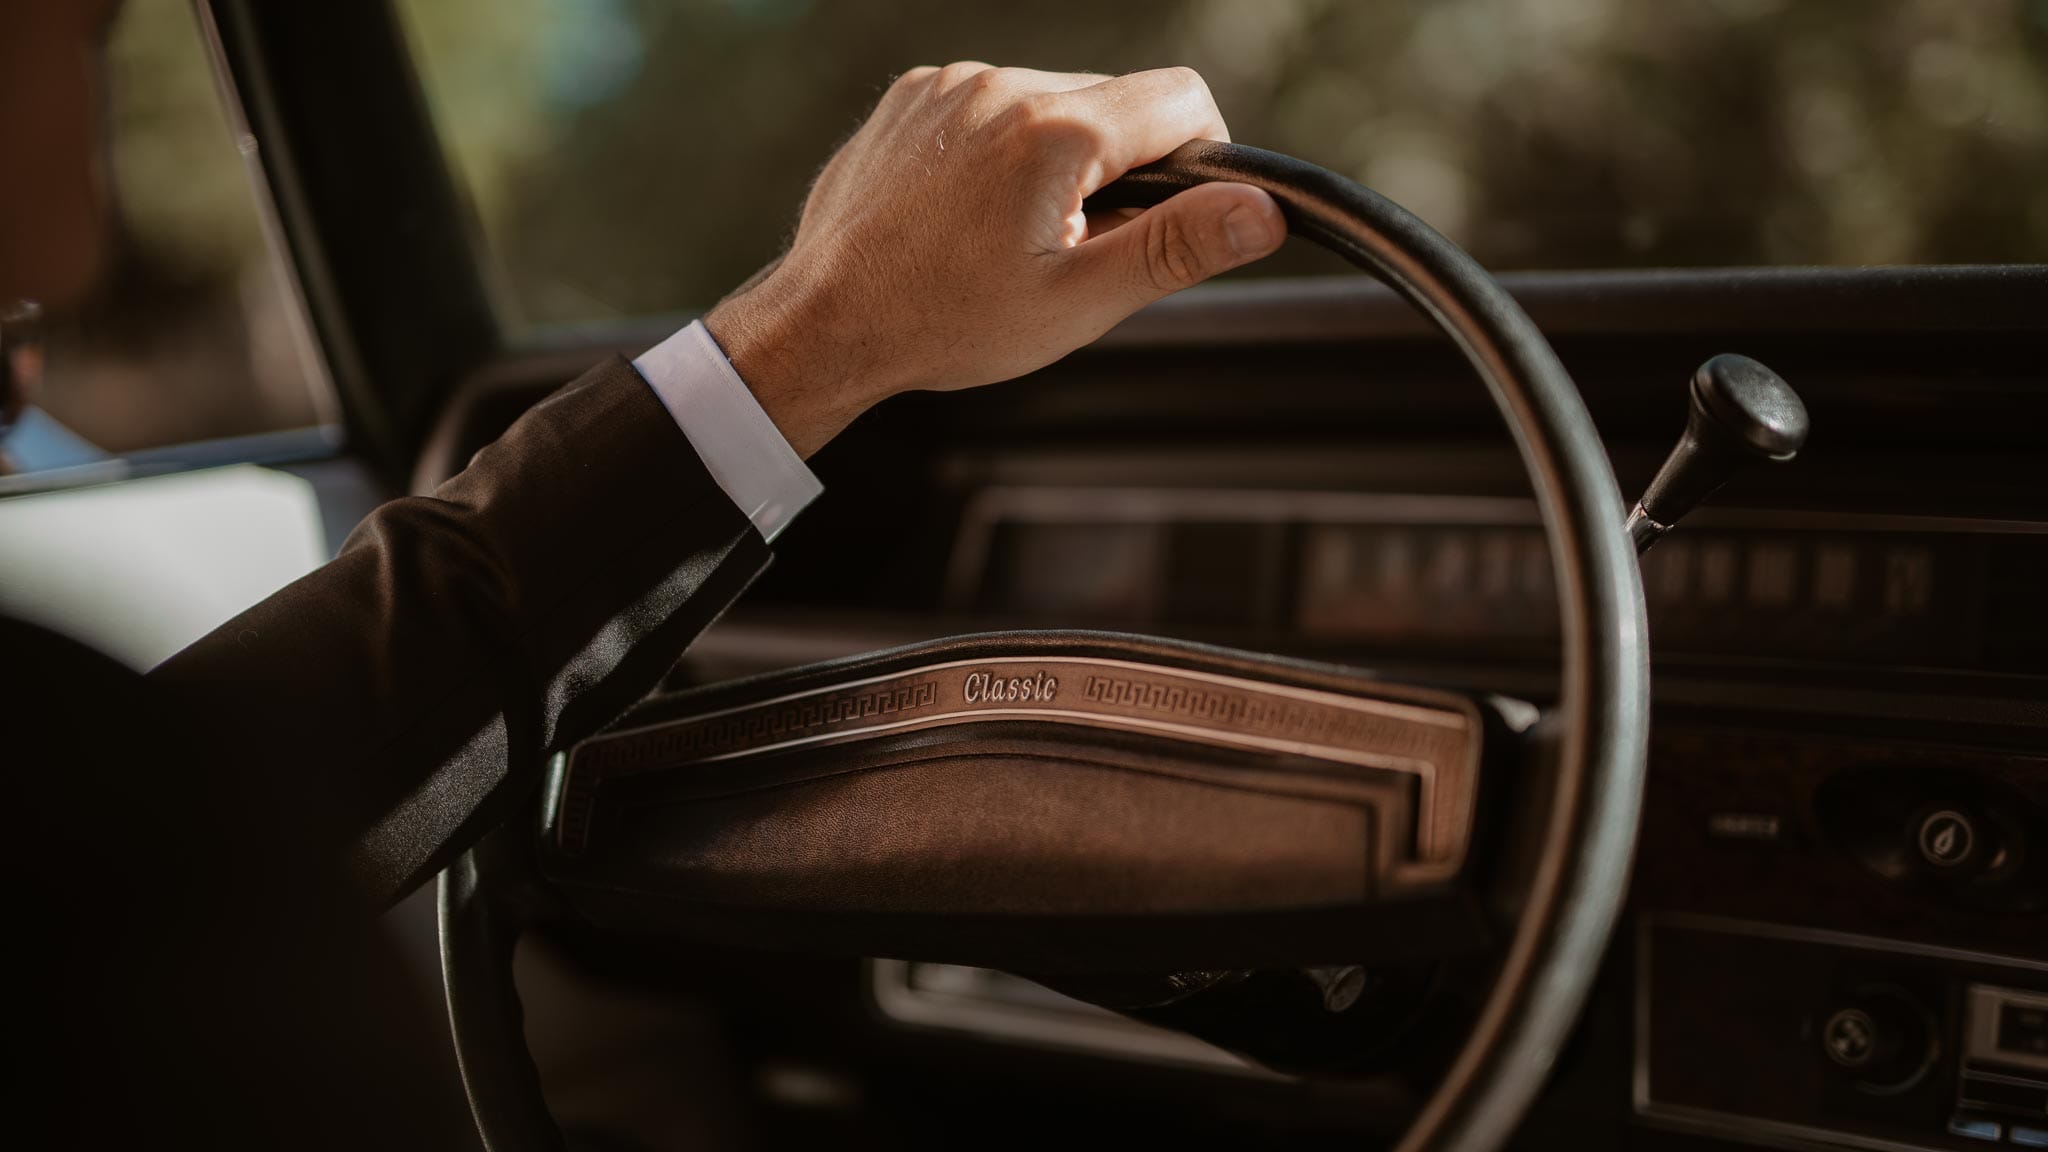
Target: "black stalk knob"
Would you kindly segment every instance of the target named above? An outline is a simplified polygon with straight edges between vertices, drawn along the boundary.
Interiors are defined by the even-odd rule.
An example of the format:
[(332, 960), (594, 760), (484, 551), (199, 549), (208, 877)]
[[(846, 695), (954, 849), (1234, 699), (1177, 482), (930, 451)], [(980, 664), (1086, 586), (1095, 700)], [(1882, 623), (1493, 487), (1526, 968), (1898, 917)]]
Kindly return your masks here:
[(1705, 361), (1693, 376), (1690, 391), (1690, 412), (1685, 432), (1629, 516), (1628, 529), (1640, 554), (1741, 468), (1758, 460), (1783, 461), (1792, 459), (1806, 439), (1811, 421), (1798, 394), (1778, 375), (1760, 362), (1741, 355), (1722, 354)]

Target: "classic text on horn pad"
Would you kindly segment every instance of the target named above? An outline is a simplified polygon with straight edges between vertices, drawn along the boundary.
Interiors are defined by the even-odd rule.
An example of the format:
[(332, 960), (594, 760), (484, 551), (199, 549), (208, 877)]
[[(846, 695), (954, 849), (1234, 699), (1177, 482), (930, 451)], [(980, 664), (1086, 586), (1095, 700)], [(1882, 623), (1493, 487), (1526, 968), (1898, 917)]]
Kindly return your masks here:
[(1478, 716), (1466, 709), (1352, 695), (1130, 661), (1059, 656), (949, 661), (601, 735), (578, 746), (571, 757), (560, 794), (559, 848), (580, 851), (596, 790), (605, 779), (926, 728), (991, 721), (1035, 721), (1137, 732), (1213, 746), (1255, 750), (1414, 775), (1418, 780), (1417, 860), (1426, 864), (1453, 864), (1462, 850), (1478, 750)]

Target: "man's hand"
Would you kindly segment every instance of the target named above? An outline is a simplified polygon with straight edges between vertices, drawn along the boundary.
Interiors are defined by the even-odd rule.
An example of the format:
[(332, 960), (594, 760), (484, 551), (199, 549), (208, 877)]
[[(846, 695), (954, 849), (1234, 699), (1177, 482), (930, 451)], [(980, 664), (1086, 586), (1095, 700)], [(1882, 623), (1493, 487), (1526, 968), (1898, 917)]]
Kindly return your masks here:
[(807, 457), (871, 405), (900, 391), (965, 388), (1013, 378), (1049, 364), (1095, 338), (1146, 303), (1273, 252), (1286, 235), (1280, 210), (1265, 192), (1240, 184), (1208, 184), (1188, 190), (1143, 213), (1089, 219), (1083, 199), (1129, 169), (1157, 159), (1191, 139), (1229, 140), (1227, 129), (1202, 79), (1189, 69), (1163, 69), (1116, 77), (998, 68), (972, 62), (914, 69), (895, 81), (865, 124), (824, 168), (809, 196), (795, 237), (785, 257), (713, 310), (705, 322), (785, 437)]

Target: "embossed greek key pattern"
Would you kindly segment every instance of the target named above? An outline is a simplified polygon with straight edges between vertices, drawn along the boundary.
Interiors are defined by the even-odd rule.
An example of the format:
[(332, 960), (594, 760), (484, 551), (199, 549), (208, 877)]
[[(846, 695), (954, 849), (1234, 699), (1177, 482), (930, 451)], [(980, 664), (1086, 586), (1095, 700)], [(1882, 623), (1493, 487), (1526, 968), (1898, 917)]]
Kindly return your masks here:
[(1413, 755), (1428, 751), (1426, 745), (1438, 743), (1432, 730), (1388, 723), (1384, 717), (1276, 695), (1238, 691), (1172, 679), (1091, 674), (1084, 679), (1082, 698), (1092, 703), (1113, 707), (1127, 713), (1150, 713), (1234, 732), (1258, 733), (1291, 740), (1349, 747), (1368, 742), (1387, 751)]
[(937, 703), (938, 684), (926, 678), (909, 683), (888, 684), (868, 690), (828, 694), (665, 725), (623, 738), (596, 741), (579, 753), (577, 767), (602, 775), (614, 775), (643, 769), (708, 759), (733, 752), (822, 734), (872, 718), (892, 717)]

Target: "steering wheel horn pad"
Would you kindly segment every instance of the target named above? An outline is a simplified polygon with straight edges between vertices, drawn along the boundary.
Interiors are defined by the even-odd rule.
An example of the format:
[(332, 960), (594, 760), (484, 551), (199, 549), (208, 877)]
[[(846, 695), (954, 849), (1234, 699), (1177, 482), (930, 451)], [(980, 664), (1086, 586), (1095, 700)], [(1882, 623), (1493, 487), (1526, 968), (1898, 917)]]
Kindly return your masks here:
[(556, 762), (548, 783), (539, 861), (549, 883), (593, 923), (716, 938), (720, 943), (892, 955), (1044, 973), (1154, 971), (1413, 959), (1423, 947), (1421, 907), (1438, 904), (1428, 943), (1441, 953), (1477, 949), (1485, 937), (1465, 874), (1483, 758), (1519, 759), (1519, 739), (1495, 701), (1382, 681), (1351, 670), (1143, 637), (1077, 631), (965, 636), (654, 699)]
[[(592, 923), (797, 948), (824, 938), (837, 949), (1041, 971), (1085, 971), (1109, 958), (1174, 965), (1354, 961), (1397, 944), (1442, 956), (1497, 945), (1494, 981), (1460, 1050), (1398, 1145), (1406, 1151), (1501, 1148), (1542, 1085), (1585, 1000), (1624, 900), (1646, 772), (1649, 679), (1643, 598), (1621, 498), (1597, 431), (1556, 355), (1515, 301), (1466, 254), (1405, 210), (1349, 180), (1299, 160), (1244, 146), (1196, 141), (1102, 189), (1089, 208), (1144, 207), (1204, 181), (1241, 181), (1272, 193), (1294, 233), (1327, 247), (1385, 282), (1438, 325), (1480, 376), (1508, 424), (1535, 491), (1560, 592), (1562, 663), (1559, 697), (1540, 725), (1540, 762), (1518, 715), (1485, 696), (1389, 683), (1368, 673), (1146, 638), (1084, 633), (1022, 633), (960, 638), (657, 699), (555, 761), (535, 836), (508, 828), (459, 860), (441, 879), (442, 958), (458, 1055), (480, 1133), (491, 1150), (561, 1148), (521, 1033), (510, 951), (531, 909), (544, 903)], [(1474, 873), (1504, 867), (1495, 832), (1519, 825), (1515, 917), (1504, 941), (1490, 941)], [(1517, 810), (1482, 821), (1489, 796), (1513, 792)]]

